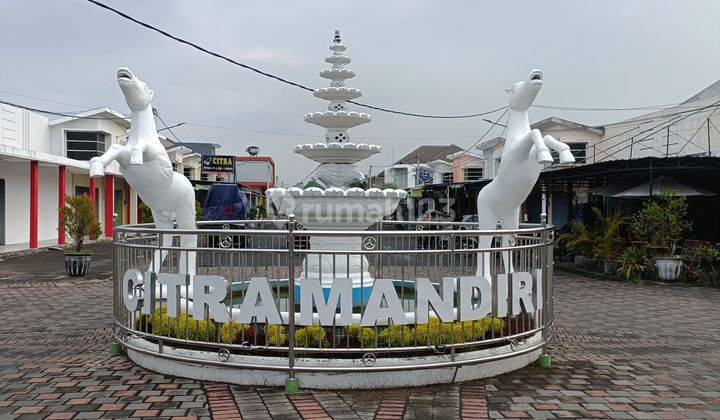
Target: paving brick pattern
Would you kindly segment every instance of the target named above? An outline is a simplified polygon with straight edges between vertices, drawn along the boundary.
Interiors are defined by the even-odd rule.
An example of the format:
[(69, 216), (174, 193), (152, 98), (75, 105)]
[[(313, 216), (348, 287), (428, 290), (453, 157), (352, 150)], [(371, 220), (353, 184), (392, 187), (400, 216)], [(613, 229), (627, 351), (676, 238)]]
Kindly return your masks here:
[(204, 382), (203, 385), (207, 395), (207, 399), (212, 417), (215, 419), (242, 419), (241, 415), (234, 397), (230, 390), (229, 385), (222, 383)]
[(331, 392), (307, 390), (288, 396), (280, 388), (239, 386), (196, 381), (157, 374), (134, 365), (126, 357), (108, 357), (106, 350), (112, 338), (111, 312), (112, 292), (108, 277), (110, 247), (97, 243), (93, 269), (98, 275), (75, 281), (62, 276), (62, 257), (51, 252), (6, 259), (0, 267), (0, 419), (29, 418), (65, 419), (102, 418), (197, 418), (292, 419), (315, 418), (356, 419), (393, 418), (419, 419), (550, 418), (720, 418), (720, 323), (717, 316), (720, 290), (653, 284), (641, 285), (591, 279), (558, 273), (556, 277), (556, 340), (551, 347), (553, 366), (549, 369), (532, 366), (496, 378), (459, 384), (406, 389)]

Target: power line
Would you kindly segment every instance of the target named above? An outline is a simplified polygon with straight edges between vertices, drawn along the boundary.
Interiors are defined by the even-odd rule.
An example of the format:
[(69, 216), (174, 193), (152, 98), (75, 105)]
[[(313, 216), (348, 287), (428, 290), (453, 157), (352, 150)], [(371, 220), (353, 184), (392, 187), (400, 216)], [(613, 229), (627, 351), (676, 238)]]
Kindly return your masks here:
[[(86, 0), (90, 3), (114, 13), (121, 17), (148, 29), (156, 32), (177, 42), (184, 44), (197, 50), (245, 69), (275, 80), (301, 89), (307, 91), (313, 92), (314, 89), (305, 85), (261, 70), (252, 66), (237, 61), (224, 55), (210, 50), (197, 44), (172, 34), (131, 16), (123, 12), (96, 0)], [(400, 111), (350, 100), (349, 102), (359, 106), (384, 112), (408, 116), (436, 119), (456, 119), (477, 117), (491, 114), (505, 108), (504, 106), (488, 111), (478, 113), (459, 115), (440, 115), (424, 114)]]
[[(79, 119), (98, 120), (127, 120), (129, 117), (100, 117), (82, 116), (70, 113), (49, 110), (32, 107), (11, 102), (0, 99), (0, 103), (35, 112), (45, 114), (68, 117)], [(224, 126), (213, 125), (194, 122), (184, 122), (183, 125), (229, 130), (262, 134), (283, 135), (297, 137), (308, 137), (317, 138), (321, 137), (320, 135), (271, 131), (255, 130)], [(467, 135), (469, 136), (441, 137), (356, 137), (359, 139), (370, 140), (441, 140), (450, 139), (473, 138), (476, 136)], [(169, 120), (171, 123), (176, 121)]]
[(123, 120), (127, 121), (130, 117), (101, 117), (79, 116), (79, 115), (66, 112), (62, 112), (46, 110), (27, 106), (18, 104), (0, 99), (0, 103), (8, 105), (22, 109), (28, 110), (39, 113), (46, 114), (75, 118), (79, 119), (98, 120)]
[(153, 108), (152, 110), (154, 115), (158, 118), (163, 125), (166, 130), (176, 139), (178, 143), (182, 145), (183, 143), (175, 134), (172, 130), (171, 127), (166, 124), (160, 115), (157, 109)]
[(70, 106), (83, 109), (92, 109), (85, 106), (64, 102), (49, 99), (23, 94), (2, 90), (0, 90), (0, 93), (8, 94), (10, 95), (27, 98), (52, 103)]
[(580, 111), (629, 111), (652, 110), (660, 110), (675, 107), (684, 107), (679, 103), (672, 103), (670, 104), (662, 104), (645, 106), (627, 107), (585, 107), (563, 106), (533, 104), (531, 106), (535, 108), (555, 110)]
[[(650, 134), (637, 141), (638, 143), (646, 140), (650, 138), (662, 130), (669, 127), (694, 115), (708, 108), (720, 106), (720, 100), (714, 103), (704, 107), (700, 108), (689, 114), (670, 122), (666, 125), (656, 130), (656, 128), (665, 124), (667, 122), (662, 122), (656, 125), (649, 130), (655, 130)], [(600, 160), (600, 162), (609, 158), (635, 144), (632, 140), (629, 145), (617, 150), (611, 154)], [(607, 150), (621, 144), (633, 139), (634, 136), (621, 142), (609, 147)]]

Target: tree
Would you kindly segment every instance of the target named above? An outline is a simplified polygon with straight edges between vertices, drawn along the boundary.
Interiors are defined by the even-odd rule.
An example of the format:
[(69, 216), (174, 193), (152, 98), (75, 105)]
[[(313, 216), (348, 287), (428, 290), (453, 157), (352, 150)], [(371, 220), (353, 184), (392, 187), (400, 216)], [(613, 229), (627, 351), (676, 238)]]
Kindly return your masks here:
[(95, 241), (101, 233), (101, 227), (95, 215), (93, 203), (88, 195), (81, 195), (79, 196), (69, 196), (65, 198), (66, 206), (59, 208), (61, 227), (65, 233), (71, 237), (76, 252), (81, 252), (85, 251), (83, 248), (85, 237)]
[(664, 249), (671, 255), (675, 255), (677, 244), (683, 233), (691, 227), (691, 223), (685, 219), (687, 212), (687, 206), (686, 197), (676, 195), (676, 191), (669, 189), (663, 189), (655, 198), (643, 204), (643, 209), (634, 216), (631, 225), (631, 230), (637, 238), (648, 241), (650, 246)]

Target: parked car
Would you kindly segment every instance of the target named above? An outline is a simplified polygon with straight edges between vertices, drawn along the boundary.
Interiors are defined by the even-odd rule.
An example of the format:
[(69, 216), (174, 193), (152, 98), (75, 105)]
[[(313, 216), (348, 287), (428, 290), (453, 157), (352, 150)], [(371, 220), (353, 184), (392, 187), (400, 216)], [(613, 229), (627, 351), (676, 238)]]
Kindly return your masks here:
[[(199, 227), (203, 229), (246, 229), (245, 223), (233, 223), (230, 221), (239, 220), (247, 220), (249, 217), (249, 207), (247, 198), (238, 185), (234, 183), (218, 183), (212, 185), (209, 189), (202, 207), (202, 221), (212, 221), (217, 223), (203, 224)], [(222, 240), (223, 235), (210, 235), (208, 238), (208, 246), (218, 248), (225, 244)], [(241, 248), (245, 247), (245, 236), (236, 234), (231, 235), (233, 248)]]

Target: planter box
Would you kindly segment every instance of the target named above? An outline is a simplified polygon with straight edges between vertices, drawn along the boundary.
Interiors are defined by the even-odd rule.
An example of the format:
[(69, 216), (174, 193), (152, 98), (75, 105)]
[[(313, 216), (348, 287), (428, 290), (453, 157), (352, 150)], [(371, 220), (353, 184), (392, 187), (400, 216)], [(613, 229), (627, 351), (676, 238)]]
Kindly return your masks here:
[(91, 255), (84, 253), (65, 253), (65, 266), (67, 274), (72, 277), (78, 277), (85, 276), (90, 267)]
[(665, 281), (676, 281), (680, 276), (682, 270), (683, 264), (682, 258), (672, 257), (655, 257), (655, 264), (658, 270), (658, 276), (660, 280)]

